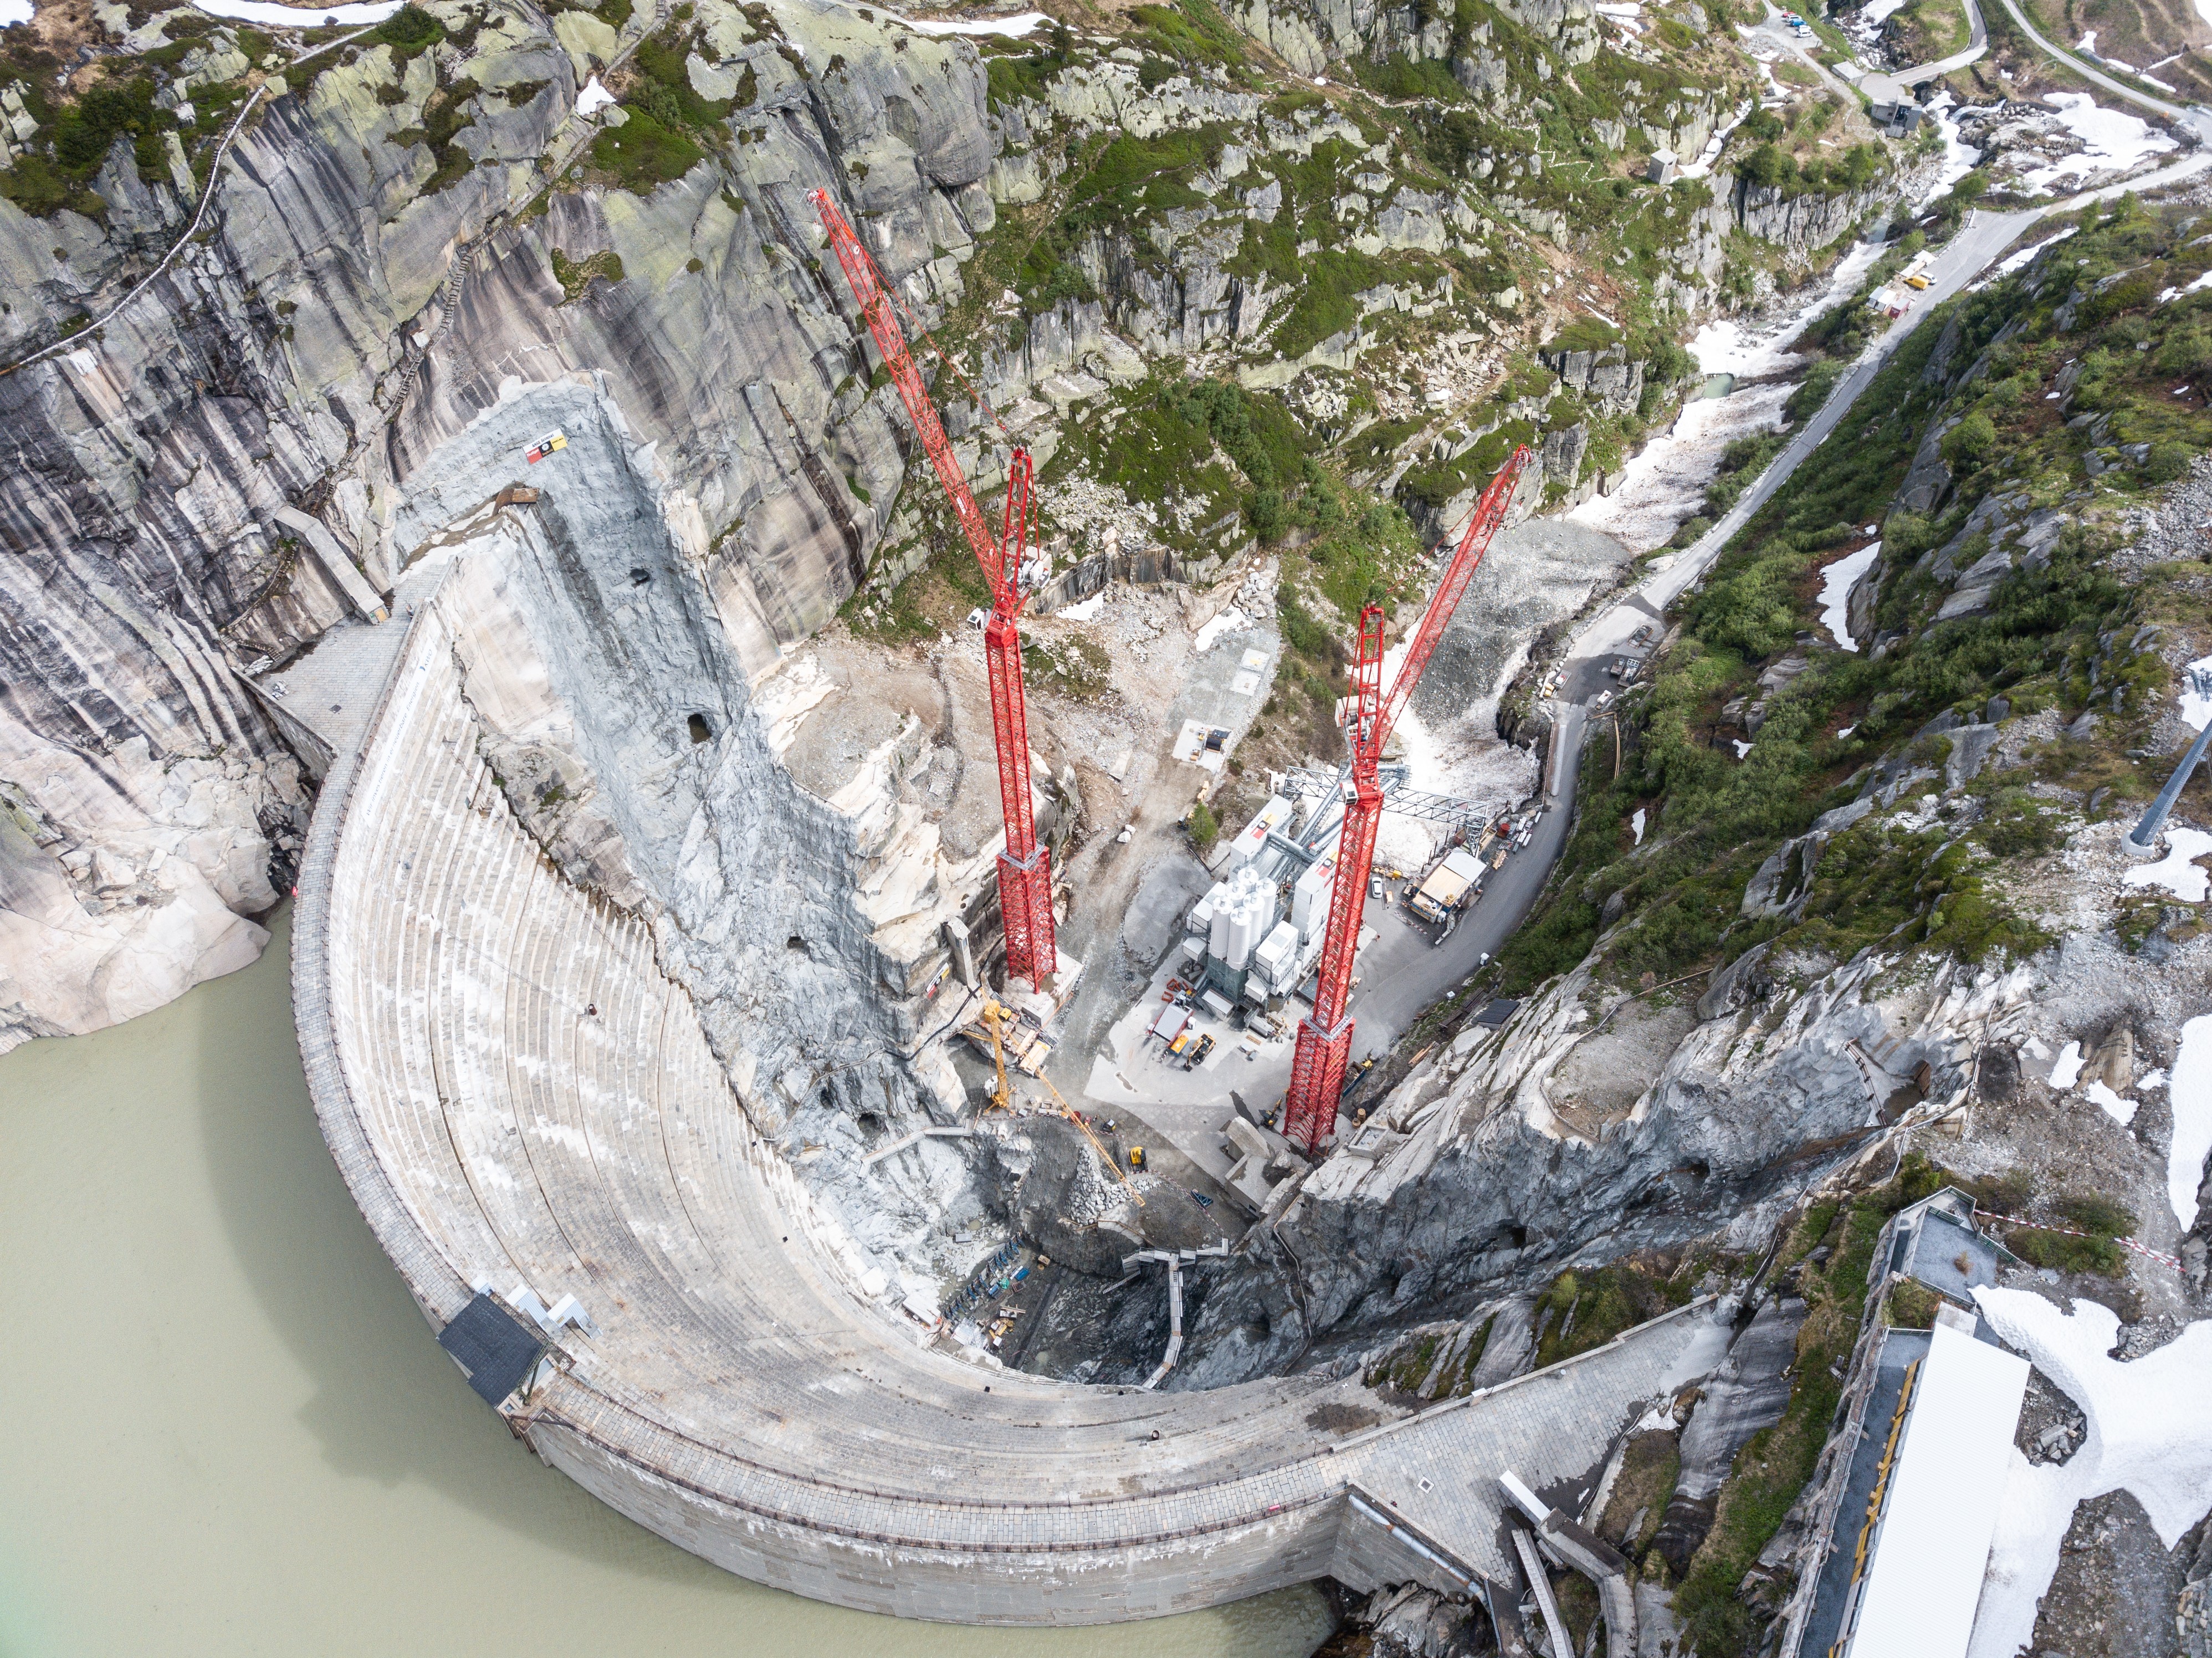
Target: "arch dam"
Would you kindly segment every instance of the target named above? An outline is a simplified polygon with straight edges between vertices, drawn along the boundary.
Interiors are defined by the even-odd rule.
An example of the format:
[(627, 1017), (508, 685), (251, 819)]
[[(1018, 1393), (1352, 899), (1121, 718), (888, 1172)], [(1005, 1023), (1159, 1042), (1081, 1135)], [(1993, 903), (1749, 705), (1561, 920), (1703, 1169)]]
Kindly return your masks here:
[(1172, 1394), (1066, 1383), (978, 1365), (940, 1351), (914, 1320), (871, 1296), (849, 1236), (751, 1126), (686, 993), (658, 969), (649, 928), (570, 885), (514, 817), (477, 748), (442, 595), (416, 607), (363, 726), (332, 759), (301, 869), (294, 938), (296, 1021), (319, 1127), (363, 1213), (434, 1330), (443, 1330), (484, 1286), (521, 1283), (549, 1305), (575, 1296), (592, 1327), (562, 1329), (535, 1385), (498, 1407), (533, 1451), (620, 1512), (732, 1572), (811, 1597), (881, 1613), (981, 1625), (1088, 1624), (1187, 1611), (1330, 1575), (1358, 1589), (1411, 1582), (1461, 1598), (1518, 1583), (1498, 1480), (1508, 1470), (1547, 1497), (1589, 1480), (1632, 1421), (1718, 1361), (1727, 1339), (1702, 1303), (1504, 1386), (1408, 1414), (1348, 1376), (1298, 1376)]

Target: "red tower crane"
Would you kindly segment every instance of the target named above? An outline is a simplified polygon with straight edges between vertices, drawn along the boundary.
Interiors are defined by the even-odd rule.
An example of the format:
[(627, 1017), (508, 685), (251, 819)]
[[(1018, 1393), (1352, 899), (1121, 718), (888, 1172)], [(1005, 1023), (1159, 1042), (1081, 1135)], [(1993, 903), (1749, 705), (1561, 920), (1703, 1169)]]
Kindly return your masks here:
[(819, 188), (809, 192), (865, 319), (992, 592), (993, 605), (984, 634), (1006, 845), (997, 863), (1009, 980), (1025, 977), (1041, 990), (1048, 987), (1058, 967), (1048, 850), (1036, 841), (1018, 620), (1025, 601), (1018, 585), (1030, 510), (1032, 465), (1027, 449), (1017, 444), (1012, 452), (1002, 531), (994, 538), (973, 495), (893, 313), (891, 295), (872, 258), (828, 195)]
[(1344, 720), (1351, 756), (1352, 796), (1346, 802), (1312, 1012), (1300, 1023), (1283, 1120), (1285, 1138), (1310, 1152), (1333, 1133), (1355, 1023), (1347, 1012), (1353, 962), (1383, 800), (1376, 771), (1389, 732), (1438, 643), (1511, 501), (1529, 450), (1518, 446), (1480, 499), (1470, 523), (1421, 621), (1388, 695), (1382, 687), (1385, 629), (1382, 610), (1370, 604), (1359, 616)]

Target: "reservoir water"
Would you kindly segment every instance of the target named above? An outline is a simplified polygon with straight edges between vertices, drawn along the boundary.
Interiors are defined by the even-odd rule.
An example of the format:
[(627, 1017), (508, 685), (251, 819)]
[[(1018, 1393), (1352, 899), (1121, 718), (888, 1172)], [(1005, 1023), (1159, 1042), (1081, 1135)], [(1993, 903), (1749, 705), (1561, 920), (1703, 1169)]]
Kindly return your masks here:
[(0, 1658), (416, 1655), (556, 1649), (606, 1658), (742, 1654), (743, 1658), (1304, 1658), (1328, 1632), (1322, 1598), (1308, 1588), (1173, 1619), (1076, 1631), (981, 1631), (886, 1619), (820, 1605), (730, 1576), (623, 1519), (537, 1461), (465, 1388), (372, 1239), (319, 1138), (293, 1041), (284, 920), (262, 961), (155, 1012), (93, 1036), (35, 1041), (0, 1060)]

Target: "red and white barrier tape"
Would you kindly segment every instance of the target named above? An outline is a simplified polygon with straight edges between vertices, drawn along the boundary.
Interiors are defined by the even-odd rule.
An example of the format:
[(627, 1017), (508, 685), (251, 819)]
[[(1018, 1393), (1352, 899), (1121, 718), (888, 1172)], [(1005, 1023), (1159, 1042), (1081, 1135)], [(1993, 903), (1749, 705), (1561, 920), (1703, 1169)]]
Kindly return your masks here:
[[(1977, 1210), (1976, 1218), (2087, 1238), (2097, 1238), (2101, 1236), (2051, 1224), (2038, 1222)], [(2183, 1270), (2179, 1260), (2148, 1248), (2130, 1238), (2112, 1237), (2110, 1241), (2171, 1268), (2179, 1273)]]

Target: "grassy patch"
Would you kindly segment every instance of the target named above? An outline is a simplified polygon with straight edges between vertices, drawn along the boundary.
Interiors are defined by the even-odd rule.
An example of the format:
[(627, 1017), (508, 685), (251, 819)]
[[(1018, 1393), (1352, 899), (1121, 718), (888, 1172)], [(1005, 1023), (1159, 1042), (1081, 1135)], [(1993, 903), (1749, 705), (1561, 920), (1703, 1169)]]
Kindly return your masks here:
[(1599, 1517), (1598, 1530), (1607, 1540), (1632, 1557), (1640, 1558), (1650, 1545), (1680, 1475), (1679, 1436), (1670, 1430), (1640, 1433), (1629, 1441), (1604, 1514)]
[(609, 249), (590, 254), (580, 261), (571, 261), (562, 250), (555, 249), (551, 253), (552, 270), (566, 296), (564, 303), (580, 298), (594, 278), (617, 283), (625, 278), (621, 258)]
[[(1780, 1421), (1748, 1440), (1719, 1492), (1713, 1527), (1692, 1561), (1677, 1594), (1675, 1609), (1684, 1625), (1685, 1648), (1717, 1656), (1750, 1651), (1759, 1635), (1762, 1618), (1740, 1592), (1742, 1581), (1812, 1475), (1842, 1392), (1838, 1372), (1847, 1364), (1858, 1330), (1875, 1242), (1889, 1215), (1945, 1184), (1944, 1174), (1916, 1152), (1906, 1157), (1897, 1176), (1881, 1188), (1808, 1211), (1785, 1245), (1785, 1255), (1804, 1260), (1798, 1280), (1810, 1309), (1797, 1339), (1790, 1400)], [(1822, 1245), (1831, 1253), (1818, 1267), (1805, 1259)]]
[(1028, 633), (1023, 635), (1024, 679), (1078, 701), (1096, 701), (1110, 688), (1112, 662), (1105, 648), (1086, 635), (1071, 633), (1050, 641)]
[(593, 166), (615, 176), (621, 187), (639, 194), (648, 194), (659, 185), (678, 179), (706, 157), (703, 150), (682, 131), (668, 127), (642, 108), (627, 106), (629, 118), (619, 127), (603, 131), (593, 138), (590, 149)]
[(1631, 1258), (1593, 1270), (1563, 1272), (1553, 1282), (1539, 1309), (1538, 1366), (1549, 1365), (1603, 1345), (1626, 1330), (1690, 1302), (1695, 1272), (1676, 1270), (1677, 1264)]

